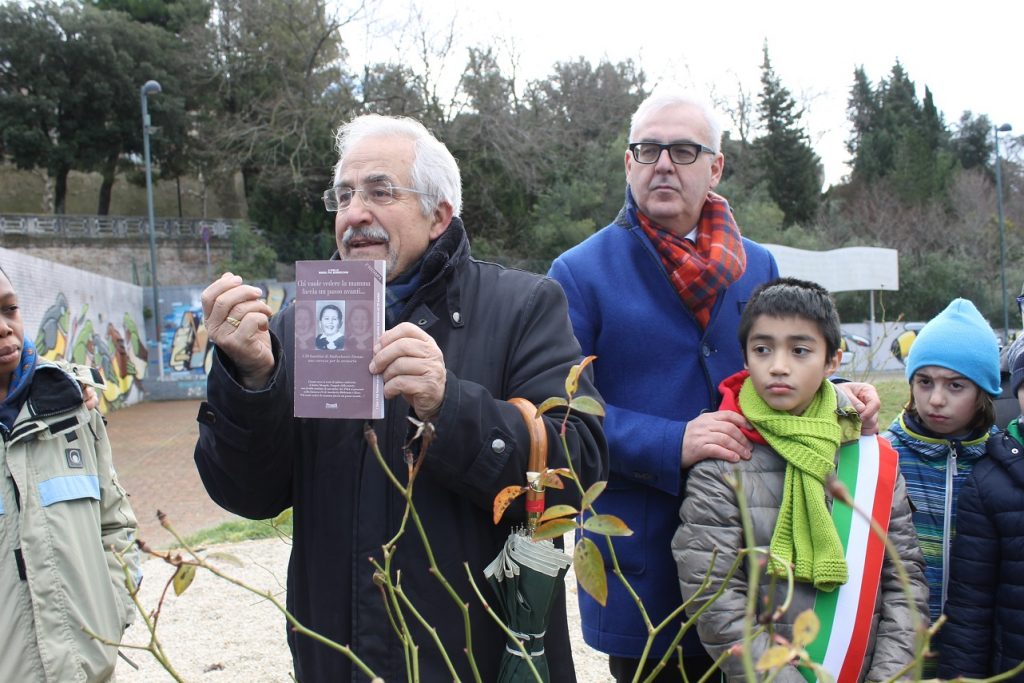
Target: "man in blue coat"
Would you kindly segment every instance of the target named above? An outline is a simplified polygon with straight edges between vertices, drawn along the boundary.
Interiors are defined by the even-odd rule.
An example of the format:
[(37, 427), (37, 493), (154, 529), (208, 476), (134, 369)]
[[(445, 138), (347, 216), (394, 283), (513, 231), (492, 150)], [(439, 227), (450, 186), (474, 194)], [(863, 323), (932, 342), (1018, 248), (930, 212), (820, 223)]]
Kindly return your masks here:
[[(675, 611), (675, 619), (657, 636), (644, 669), (648, 671), (667, 650), (684, 620), (676, 570), (669, 547), (677, 526), (688, 468), (707, 457), (736, 461), (750, 456), (752, 446), (739, 430), (745, 421), (736, 413), (719, 410), (718, 382), (743, 368), (742, 350), (737, 335), (739, 317), (753, 289), (780, 274), (771, 253), (741, 235), (726, 200), (712, 192), (722, 177), (721, 126), (708, 105), (681, 95), (656, 93), (643, 102), (632, 117), (625, 167), (628, 186), (624, 205), (614, 222), (556, 259), (549, 273), (565, 288), (575, 334), (585, 354), (595, 354), (595, 383), (606, 402), (606, 430), (611, 470), (607, 488), (595, 504), (599, 512), (620, 516), (635, 533), (615, 539), (616, 554), (626, 579), (642, 600), (652, 623), (657, 625)], [(610, 655), (610, 668), (617, 681), (632, 681), (649, 635), (639, 610), (621, 583), (611, 577), (605, 608), (583, 591), (579, 593), (584, 637), (589, 645)], [(712, 665), (693, 628), (681, 640), (688, 679), (695, 680)], [(657, 680), (681, 680), (673, 658)], [(877, 413), (877, 396), (864, 395)], [(604, 553), (604, 538), (594, 539)]]

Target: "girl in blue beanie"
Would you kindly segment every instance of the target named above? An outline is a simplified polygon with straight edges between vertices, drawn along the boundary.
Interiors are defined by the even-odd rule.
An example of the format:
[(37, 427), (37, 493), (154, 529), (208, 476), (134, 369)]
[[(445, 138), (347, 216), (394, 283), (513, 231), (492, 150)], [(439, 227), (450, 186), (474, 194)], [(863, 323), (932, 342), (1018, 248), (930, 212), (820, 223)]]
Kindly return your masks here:
[(977, 461), (985, 455), (987, 439), (994, 430), (994, 397), (1000, 395), (999, 352), (995, 334), (973, 304), (965, 299), (955, 299), (923, 328), (913, 343), (907, 358), (906, 373), (912, 391), (909, 402), (884, 435), (899, 453), (901, 470), (906, 481), (908, 494), (914, 507), (913, 519), (926, 561), (926, 576), (930, 590), (929, 607), (932, 622), (942, 613), (948, 586), (950, 548), (956, 529), (957, 498), (961, 487)]
[[(944, 608), (948, 621), (937, 634), (941, 648), (938, 676), (946, 680), (959, 676), (982, 679), (1020, 667), (1024, 659), (1024, 542), (1024, 419), (1023, 415), (1010, 422), (1007, 428), (987, 440), (987, 457), (978, 464), (967, 479), (959, 500), (959, 529), (952, 549), (948, 601)], [(1024, 414), (1024, 354), (1018, 354), (1011, 365), (1011, 391), (1017, 399), (1020, 411)], [(1024, 672), (1018, 671), (1011, 681), (1024, 681)]]

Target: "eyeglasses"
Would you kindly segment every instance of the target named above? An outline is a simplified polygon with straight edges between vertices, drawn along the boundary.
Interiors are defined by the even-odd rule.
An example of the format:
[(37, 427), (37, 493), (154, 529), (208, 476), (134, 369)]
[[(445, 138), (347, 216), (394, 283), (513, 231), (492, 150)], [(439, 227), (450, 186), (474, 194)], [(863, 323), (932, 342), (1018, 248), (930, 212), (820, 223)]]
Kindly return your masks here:
[(336, 186), (325, 191), (322, 196), (325, 207), (328, 212), (335, 212), (348, 209), (357, 193), (361, 195), (364, 205), (387, 206), (401, 198), (400, 192), (405, 192), (433, 196), (429, 193), (410, 188), (396, 186), (388, 182), (376, 182), (357, 187)]
[(635, 142), (629, 144), (628, 148), (637, 162), (643, 164), (653, 164), (657, 162), (663, 150), (668, 150), (670, 160), (677, 165), (690, 165), (696, 161), (700, 153), (716, 154), (715, 150), (698, 143), (674, 143), (666, 144), (651, 142)]

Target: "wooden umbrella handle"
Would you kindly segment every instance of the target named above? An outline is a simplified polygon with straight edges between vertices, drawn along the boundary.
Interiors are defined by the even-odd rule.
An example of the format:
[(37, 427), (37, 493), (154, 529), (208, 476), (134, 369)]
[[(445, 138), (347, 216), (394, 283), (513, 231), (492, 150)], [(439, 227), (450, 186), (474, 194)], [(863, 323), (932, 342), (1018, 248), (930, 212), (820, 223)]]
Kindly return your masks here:
[[(517, 397), (509, 400), (520, 412), (526, 424), (530, 439), (530, 451), (528, 461), (528, 472), (536, 473), (535, 477), (544, 472), (547, 467), (548, 437), (543, 418), (537, 415), (537, 407), (526, 399)], [(529, 489), (526, 494), (526, 505), (528, 528), (531, 535), (536, 527), (537, 522), (544, 509), (544, 493), (543, 488), (536, 486), (533, 481), (529, 481), (530, 474), (528, 474)]]

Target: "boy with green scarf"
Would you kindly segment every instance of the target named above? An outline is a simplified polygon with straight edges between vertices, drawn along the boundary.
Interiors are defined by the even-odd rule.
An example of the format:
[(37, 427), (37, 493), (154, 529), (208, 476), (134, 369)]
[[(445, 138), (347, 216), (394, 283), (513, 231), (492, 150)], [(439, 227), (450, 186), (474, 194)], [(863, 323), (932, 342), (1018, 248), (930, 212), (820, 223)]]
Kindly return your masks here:
[[(773, 644), (772, 633), (791, 641), (794, 621), (804, 610), (814, 610), (822, 627), (817, 637), (807, 648), (812, 658), (840, 681), (883, 680), (896, 676), (913, 657), (916, 623), (926, 620), (927, 586), (923, 577), (923, 562), (896, 453), (878, 436), (862, 437), (857, 413), (827, 379), (839, 368), (841, 335), (838, 315), (828, 291), (813, 283), (784, 277), (761, 286), (753, 294), (742, 315), (738, 331), (747, 369), (721, 382), (722, 408), (744, 415), (751, 427), (743, 431), (755, 445), (750, 461), (707, 460), (694, 467), (689, 474), (680, 527), (672, 541), (682, 595), (691, 616), (708, 603), (719, 588), (724, 590), (697, 619), (698, 632), (708, 653), (719, 658), (741, 642), (749, 585), (744, 561), (730, 577), (730, 568), (745, 543), (736, 492), (743, 494), (753, 523), (751, 544), (767, 555), (758, 590), (760, 619), (769, 625), (748, 644), (755, 662)], [(871, 532), (867, 514), (887, 532), (911, 581), (909, 601), (880, 538)], [(721, 662), (729, 680), (743, 679), (743, 666), (738, 647)], [(780, 681), (816, 680), (812, 671), (790, 662), (778, 675)], [(832, 498), (842, 483), (859, 513)], [(796, 580), (788, 609), (775, 614), (786, 602), (788, 574)], [(698, 589), (707, 575), (712, 584), (702, 592)]]

